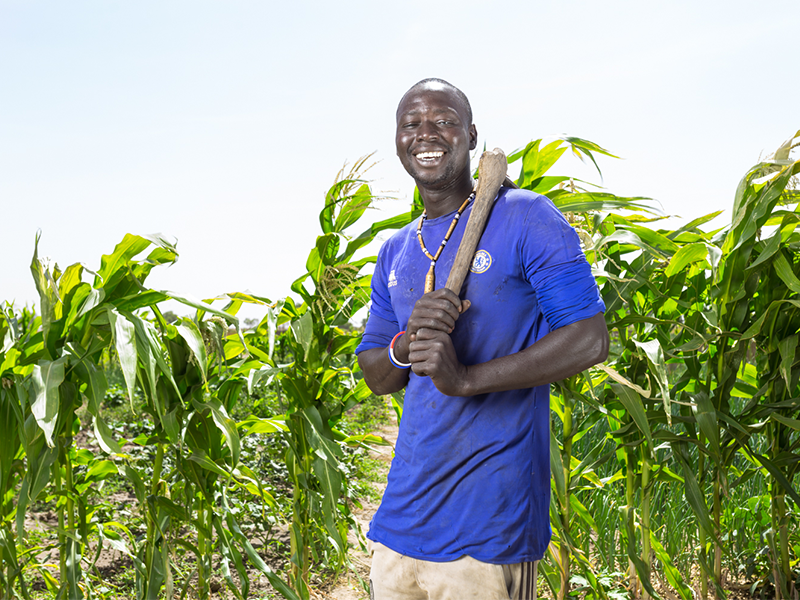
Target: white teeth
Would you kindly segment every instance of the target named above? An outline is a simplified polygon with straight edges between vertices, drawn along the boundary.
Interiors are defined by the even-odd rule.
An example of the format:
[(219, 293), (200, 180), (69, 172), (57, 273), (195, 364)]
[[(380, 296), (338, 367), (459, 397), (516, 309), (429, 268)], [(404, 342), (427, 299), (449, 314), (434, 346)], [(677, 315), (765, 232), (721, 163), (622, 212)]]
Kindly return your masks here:
[(430, 159), (442, 157), (444, 153), (440, 151), (436, 152), (423, 152), (416, 155), (416, 158), (421, 159)]

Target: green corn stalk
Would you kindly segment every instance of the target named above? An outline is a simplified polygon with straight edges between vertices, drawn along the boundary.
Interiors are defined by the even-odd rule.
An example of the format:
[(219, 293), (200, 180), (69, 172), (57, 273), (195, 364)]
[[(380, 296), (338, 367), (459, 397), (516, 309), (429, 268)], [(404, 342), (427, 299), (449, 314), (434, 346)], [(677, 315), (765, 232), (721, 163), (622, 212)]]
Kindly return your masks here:
[[(739, 185), (733, 211), (733, 221), (723, 247), (723, 268), (718, 279), (720, 324), (723, 330), (741, 332), (733, 350), (724, 355), (725, 347), (718, 351), (717, 386), (715, 393), (715, 408), (725, 410), (728, 399), (722, 394), (729, 393), (751, 338), (758, 348), (756, 364), (760, 389), (743, 413), (749, 422), (765, 413), (758, 402), (760, 396), (767, 407), (778, 407), (798, 394), (797, 379), (800, 372), (794, 365), (800, 321), (796, 296), (800, 291), (796, 261), (798, 236), (795, 232), (800, 216), (797, 211), (784, 211), (783, 206), (798, 203), (798, 194), (791, 189), (793, 179), (800, 171), (800, 162), (790, 159), (790, 151), (798, 145), (799, 132), (777, 150), (773, 159), (762, 162), (749, 171)], [(767, 427), (768, 456), (756, 456), (747, 444), (747, 435), (757, 431), (731, 432), (750, 455), (756, 457), (772, 476), (770, 491), (772, 499), (772, 534), (776, 540), (777, 551), (773, 553), (776, 595), (785, 598), (797, 598), (789, 553), (788, 524), (785, 501), (785, 494), (797, 495), (791, 484), (795, 473), (797, 441), (792, 439), (791, 426), (797, 422), (791, 412), (774, 408), (766, 415), (771, 419)], [(714, 504), (715, 524), (719, 523), (718, 491), (726, 482), (722, 472), (714, 482)], [(778, 226), (767, 240), (759, 240), (762, 227)], [(718, 558), (715, 562), (715, 575), (717, 580), (720, 567)]]
[[(522, 149), (509, 154), (509, 163), (520, 162), (520, 173), (516, 182), (518, 186), (548, 196), (576, 227), (586, 246), (587, 258), (595, 264), (598, 258), (592, 238), (603, 226), (602, 211), (623, 210), (630, 212), (653, 212), (646, 198), (622, 198), (608, 193), (587, 191), (579, 186), (579, 182), (567, 176), (552, 176), (547, 173), (567, 150), (580, 157), (589, 159), (600, 173), (594, 154), (615, 156), (596, 144), (579, 138), (562, 138), (544, 145), (541, 140), (535, 140)], [(595, 571), (589, 559), (589, 542), (591, 535), (584, 536), (588, 543), (583, 550), (575, 544), (575, 527), (589, 531), (598, 529), (593, 520), (573, 492), (573, 488), (580, 479), (581, 472), (572, 472), (573, 461), (572, 446), (574, 436), (581, 437), (600, 415), (601, 411), (579, 424), (573, 419), (577, 398), (591, 405), (591, 394), (579, 393), (573, 380), (557, 384), (553, 404), (562, 424), (563, 438), (561, 445), (554, 437), (551, 444), (551, 469), (553, 474), (554, 504), (555, 510), (551, 520), (558, 553), (555, 560), (559, 574), (558, 584), (545, 570), (545, 576), (555, 595), (562, 599), (570, 592), (571, 556), (577, 560), (585, 577), (593, 589), (604, 595), (603, 587), (597, 584)], [(574, 461), (585, 468), (585, 461)]]
[[(630, 590), (637, 590), (640, 584), (649, 583), (649, 560), (647, 556), (637, 575), (635, 524), (637, 490), (641, 485), (636, 446), (643, 443), (642, 453), (651, 447), (640, 437), (644, 432), (650, 433), (640, 394), (629, 388), (635, 387), (644, 393), (644, 388), (636, 383), (645, 375), (647, 363), (641, 359), (636, 343), (643, 334), (644, 324), (624, 318), (640, 314), (648, 318), (648, 305), (644, 302), (653, 264), (650, 253), (644, 252), (631, 265), (622, 260), (628, 248), (620, 242), (645, 243), (637, 236), (619, 227), (625, 221), (604, 223), (600, 230), (601, 237), (595, 241), (594, 251), (602, 257), (604, 281), (602, 292), (607, 305), (607, 319), (610, 331), (615, 331), (623, 353), (614, 360), (613, 368), (617, 381), (623, 381), (626, 385), (612, 384), (609, 400), (605, 402), (610, 428), (617, 443), (617, 454), (625, 473), (625, 506), (620, 508), (625, 533), (619, 537), (625, 541), (623, 553), (628, 555), (627, 571)], [(620, 322), (612, 319), (621, 312), (619, 308), (622, 302), (628, 311)]]
[(20, 339), (25, 336), (27, 327), (33, 319), (33, 314), (25, 310), (18, 317), (14, 312), (12, 305), (0, 306), (0, 597), (18, 597), (15, 591), (15, 581), (19, 581), (23, 596), (28, 597), (22, 572), (24, 565), (17, 551), (15, 535), (12, 529), (15, 491), (22, 479), (25, 451), (19, 432), (23, 425), (22, 407), (16, 393), (16, 377), (13, 371), (21, 354), (19, 349)]
[[(615, 359), (613, 372), (606, 371), (618, 382), (610, 387), (613, 393), (607, 406), (614, 417), (610, 424), (620, 445), (618, 455), (626, 470), (626, 507), (623, 520), (627, 539), (625, 544), (631, 590), (641, 583), (644, 595), (652, 595), (650, 579), (653, 540), (650, 510), (653, 487), (657, 480), (676, 481), (679, 477), (655, 461), (653, 438), (668, 441), (672, 438), (672, 401), (674, 397), (666, 366), (667, 357), (703, 362), (697, 354), (711, 336), (696, 308), (703, 305), (709, 285), (705, 272), (716, 259), (720, 251), (696, 228), (717, 215), (712, 214), (695, 221), (676, 231), (648, 230), (636, 222), (614, 215), (605, 219), (594, 238), (597, 255), (601, 257), (597, 271), (603, 283), (602, 292), (607, 305), (608, 328), (615, 332), (621, 351)], [(683, 579), (668, 560), (664, 566), (682, 596), (688, 593)], [(637, 554), (634, 543), (637, 523), (641, 531), (641, 552)], [(664, 411), (658, 411), (654, 400), (642, 401), (652, 396), (659, 397)], [(624, 405), (624, 412), (614, 408), (620, 400)], [(661, 549), (659, 559), (663, 562), (666, 557)], [(664, 422), (669, 429), (654, 426)]]
[[(679, 471), (683, 471), (685, 495), (699, 522), (699, 536), (701, 551), (700, 564), (706, 573), (712, 572), (705, 557), (707, 541), (719, 539), (719, 524), (713, 526), (704, 503), (699, 503), (694, 496), (695, 490), (702, 486), (707, 474), (706, 457), (711, 456), (713, 465), (728, 465), (735, 454), (737, 443), (733, 437), (723, 438), (717, 416), (721, 407), (727, 407), (727, 402), (716, 405), (708, 401), (714, 374), (712, 357), (721, 355), (715, 353), (721, 338), (717, 315), (713, 308), (712, 281), (722, 254), (717, 233), (706, 234), (698, 227), (721, 214), (717, 212), (697, 219), (673, 232), (663, 232), (668, 239), (678, 244), (679, 248), (671, 256), (667, 265), (659, 267), (654, 283), (664, 294), (654, 305), (654, 313), (671, 323), (671, 332), (662, 332), (660, 341), (666, 355), (680, 366), (673, 380), (671, 395), (676, 399), (682, 398), (680, 414), (672, 417), (689, 435), (689, 439), (700, 449), (696, 474), (688, 472), (689, 465), (678, 460)], [(657, 434), (667, 442), (681, 444), (687, 439), (684, 435), (664, 432)], [(717, 470), (713, 476), (719, 493), (720, 474), (725, 470)], [(715, 562), (720, 565), (721, 547), (716, 543)], [(706, 578), (701, 579), (701, 594), (707, 595)], [(725, 397), (721, 388), (716, 397)], [(717, 503), (719, 509), (719, 495), (715, 495)]]
[[(560, 523), (559, 531), (568, 539), (570, 535), (571, 508), (570, 503), (570, 483), (572, 451), (572, 443), (574, 423), (573, 418), (574, 401), (567, 387), (567, 392), (564, 396), (565, 402), (563, 408), (563, 448), (560, 453), (560, 460), (550, 468), (554, 471), (554, 479), (557, 483), (556, 488), (556, 494), (559, 501)], [(570, 572), (570, 549), (568, 545), (562, 542), (560, 549), (559, 564), (561, 572), (561, 577), (558, 596), (559, 600), (563, 600), (569, 592), (570, 586), (569, 576)], [(557, 482), (563, 482), (560, 487)]]
[(76, 410), (86, 398), (88, 410), (94, 420), (97, 437), (108, 451), (116, 447), (98, 410), (107, 385), (98, 364), (99, 356), (110, 340), (108, 328), (97, 315), (104, 314), (103, 301), (122, 300), (140, 292), (134, 284), (154, 266), (175, 256), (163, 243), (148, 258), (150, 263), (133, 269), (119, 270), (127, 251), (129, 259), (153, 242), (139, 238), (128, 238), (119, 253), (104, 257), (93, 286), (83, 281), (84, 267), (78, 263), (63, 271), (38, 258), (38, 237), (31, 268), (40, 301), (40, 329), (20, 339), (18, 347), (9, 349), (3, 360), (3, 369), (13, 366), (17, 421), (26, 423), (20, 435), (27, 465), (17, 499), (16, 522), (18, 542), (25, 539), (23, 524), (27, 507), (46, 489), (57, 497), (59, 571), (58, 594), (78, 599), (91, 590), (91, 582), (84, 577), (83, 566), (89, 560), (85, 553), (90, 536), (97, 534), (97, 525), (88, 521), (84, 479), (89, 476), (96, 478), (116, 472), (106, 461), (93, 461), (87, 475), (76, 481), (73, 468), (75, 453), (72, 437), (76, 421)]
[(604, 440), (595, 446), (579, 461), (575, 455), (575, 444), (585, 437), (602, 417), (603, 409), (593, 397), (595, 382), (585, 373), (557, 383), (551, 396), (551, 408), (561, 423), (561, 442), (551, 431), (551, 464), (553, 499), (551, 503), (551, 525), (554, 539), (553, 545), (557, 552), (555, 562), (558, 573), (558, 580), (542, 571), (555, 596), (563, 598), (570, 594), (573, 559), (583, 577), (599, 598), (607, 598), (604, 587), (598, 584), (596, 564), (592, 562), (592, 546), (600, 532), (596, 523), (590, 512), (581, 500), (581, 496), (590, 498), (604, 487), (594, 471), (609, 458), (609, 453), (603, 454)]
[(13, 319), (11, 311), (4, 311), (0, 321), (0, 339), (7, 341), (0, 353), (0, 421), (0, 597), (7, 598), (18, 597), (15, 591), (15, 582), (19, 580), (22, 596), (28, 599), (28, 593), (22, 573), (25, 563), (17, 552), (15, 535), (12, 526), (15, 509), (14, 504), (15, 492), (22, 479), (25, 451), (19, 433), (23, 426), (21, 405), (16, 393), (16, 384), (13, 369), (16, 365), (15, 358), (19, 353), (14, 347), (14, 340), (17, 336), (12, 334), (12, 325), (8, 315)]
[[(763, 311), (767, 316), (759, 332), (754, 337), (759, 353), (756, 363), (761, 387), (767, 387), (763, 399), (769, 405), (785, 406), (784, 410), (775, 410), (769, 414), (770, 421), (767, 426), (768, 458), (772, 465), (770, 482), (772, 533), (777, 548), (773, 550), (774, 577), (777, 597), (796, 600), (798, 593), (795, 585), (789, 541), (789, 521), (786, 503), (787, 494), (793, 495), (797, 502), (797, 494), (791, 484), (798, 470), (800, 439), (795, 432), (800, 429), (797, 409), (791, 410), (791, 400), (799, 396), (798, 379), (800, 372), (795, 359), (800, 323), (800, 312), (796, 304), (800, 286), (797, 277), (800, 271), (796, 263), (797, 245), (800, 236), (794, 232), (800, 215), (796, 213), (780, 216), (781, 223), (773, 238), (780, 238), (780, 248), (762, 263), (761, 286), (764, 290), (757, 299), (756, 313)], [(800, 161), (783, 167), (784, 173), (779, 172), (773, 181), (776, 187), (784, 186), (785, 174), (800, 172)], [(771, 240), (767, 240), (759, 258), (769, 252)], [(777, 303), (784, 307), (780, 312), (770, 311), (770, 306)]]
[[(23, 382), (17, 390), (38, 426), (26, 444), (28, 468), (18, 502), (17, 521), (19, 535), (26, 507), (47, 486), (46, 473), (52, 471), (52, 490), (65, 501), (58, 503), (59, 536), (60, 594), (72, 598), (82, 597), (92, 584), (84, 575), (88, 537), (99, 533), (99, 526), (86, 521), (87, 507), (79, 488), (87, 485), (74, 479), (72, 434), (76, 408), (85, 396), (99, 442), (106, 453), (121, 452), (98, 410), (107, 385), (100, 366), (104, 350), (113, 344), (118, 354), (131, 401), (138, 384), (160, 432), (155, 441), (155, 466), (151, 481), (146, 486), (131, 464), (124, 471), (133, 483), (148, 529), (139, 551), (132, 552), (119, 540), (120, 548), (132, 555), (137, 572), (137, 595), (145, 599), (159, 594), (163, 586), (169, 596), (173, 589), (170, 556), (176, 522), (189, 524), (191, 511), (185, 511), (167, 496), (169, 477), (199, 484), (191, 497), (198, 515), (198, 569), (201, 597), (207, 597), (212, 554), (219, 545), (224, 553), (223, 564), (234, 561), (241, 581), (228, 580), (232, 590), (247, 592), (247, 578), (239, 550), (232, 549), (234, 541), (272, 579), (276, 589), (282, 590), (282, 582), (262, 563), (229, 515), (214, 509), (222, 482), (228, 482), (239, 458), (236, 428), (217, 398), (205, 398), (202, 385), (189, 385), (185, 397), (178, 388), (164, 349), (171, 338), (183, 350), (183, 358), (198, 350), (199, 332), (187, 325), (181, 330), (168, 328), (155, 304), (172, 297), (236, 324), (235, 316), (177, 295), (145, 289), (143, 283), (153, 266), (174, 261), (178, 253), (163, 239), (127, 235), (111, 254), (104, 256), (92, 286), (82, 281), (83, 267), (75, 264), (63, 273), (34, 256), (32, 268), (43, 310), (41, 342), (34, 343), (21, 363)], [(187, 430), (189, 456), (181, 461), (183, 472), (164, 475), (162, 465), (170, 443), (180, 445), (180, 431)], [(133, 312), (149, 306), (157, 317), (156, 326)], [(152, 245), (156, 246), (143, 261), (133, 259)], [(192, 356), (195, 371), (205, 369), (202, 359)], [(206, 372), (189, 374), (204, 384)], [(232, 387), (221, 384), (216, 391), (218, 395)], [(172, 360), (173, 366), (185, 366), (186, 361)], [(196, 428), (182, 426), (182, 417)], [(117, 473), (112, 463), (107, 473)], [(196, 437), (198, 431), (212, 436)]]
[[(144, 599), (164, 587), (168, 595), (177, 583), (184, 591), (190, 586), (191, 573), (183, 582), (173, 582), (170, 558), (173, 546), (181, 546), (195, 555), (198, 582), (193, 592), (201, 598), (209, 598), (213, 560), (217, 553), (228, 588), (238, 599), (248, 596), (250, 583), (245, 564), (247, 559), (267, 577), (275, 589), (288, 598), (296, 598), (295, 594), (259, 557), (231, 512), (228, 500), (229, 489), (235, 487), (252, 494), (268, 504), (275, 501), (259, 486), (255, 473), (239, 463), (240, 447), (239, 427), (229, 417), (245, 385), (248, 359), (232, 360), (244, 347), (244, 338), (235, 332), (229, 339), (227, 329), (239, 325), (235, 315), (244, 300), (264, 305), (267, 300), (235, 293), (223, 310), (172, 293), (176, 299), (199, 309), (194, 319), (184, 319), (171, 326), (158, 317), (157, 328), (133, 315), (124, 317), (134, 324), (135, 341), (127, 351), (137, 350), (140, 365), (161, 364), (163, 368), (152, 386), (146, 367), (137, 369), (143, 389), (155, 389), (154, 393), (145, 392), (147, 409), (153, 417), (158, 435), (154, 473), (147, 499), (148, 539), (140, 554), (141, 560), (139, 593)], [(179, 535), (178, 530), (190, 523), (194, 525), (195, 540)], [(168, 451), (177, 465), (168, 473), (163, 471), (162, 464)]]
[[(319, 218), (322, 231), (309, 255), (306, 265), (307, 272), (292, 284), (292, 291), (300, 296), (301, 302), (288, 297), (246, 340), (247, 347), (254, 355), (253, 367), (248, 375), (248, 386), (271, 379), (278, 385), (288, 406), (282, 434), (288, 443), (286, 461), (293, 488), (290, 530), (291, 550), (291, 586), (302, 599), (311, 596), (309, 575), (312, 561), (322, 561), (336, 570), (343, 567), (347, 558), (347, 530), (355, 524), (346, 500), (347, 482), (342, 466), (342, 444), (363, 442), (345, 437), (334, 427), (344, 412), (367, 397), (369, 391), (362, 379), (357, 377), (354, 352), (359, 339), (358, 333), (345, 331), (342, 327), (369, 299), (369, 276), (360, 273), (365, 266), (375, 261), (375, 256), (357, 260), (352, 257), (382, 230), (402, 227), (420, 212), (414, 211), (376, 223), (357, 237), (349, 237), (345, 232), (360, 220), (375, 198), (361, 176), (367, 156), (357, 162), (349, 172), (342, 171), (328, 192)], [(287, 365), (277, 365), (272, 358), (273, 344), (263, 334), (285, 324), (289, 326), (278, 342), (291, 359)]]

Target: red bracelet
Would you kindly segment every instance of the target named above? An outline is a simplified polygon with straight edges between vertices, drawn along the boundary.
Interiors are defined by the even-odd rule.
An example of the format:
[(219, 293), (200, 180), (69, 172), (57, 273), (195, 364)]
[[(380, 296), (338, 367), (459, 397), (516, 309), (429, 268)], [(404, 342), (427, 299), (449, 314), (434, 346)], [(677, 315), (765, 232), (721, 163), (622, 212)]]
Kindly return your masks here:
[(399, 331), (393, 338), (388, 348), (388, 353), (391, 363), (398, 368), (405, 369), (410, 368), (411, 363), (402, 363), (398, 361), (394, 355), (393, 350), (394, 345), (397, 339), (405, 333), (405, 331)]

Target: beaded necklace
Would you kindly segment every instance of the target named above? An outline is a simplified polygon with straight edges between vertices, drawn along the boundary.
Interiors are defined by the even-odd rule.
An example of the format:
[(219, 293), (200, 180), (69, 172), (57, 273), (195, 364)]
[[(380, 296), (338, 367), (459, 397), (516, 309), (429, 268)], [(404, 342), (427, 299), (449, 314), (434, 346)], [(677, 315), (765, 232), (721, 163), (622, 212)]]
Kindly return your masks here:
[(423, 224), (427, 217), (426, 211), (424, 211), (419, 221), (416, 234), (421, 248), (423, 252), (431, 261), (430, 267), (425, 279), (425, 288), (424, 293), (428, 293), (434, 290), (435, 286), (435, 265), (457, 224), (458, 220), (470, 201), (475, 197), (474, 191), (464, 202), (459, 209), (451, 222), (450, 226), (435, 255), (431, 255), (424, 243), (421, 232)]

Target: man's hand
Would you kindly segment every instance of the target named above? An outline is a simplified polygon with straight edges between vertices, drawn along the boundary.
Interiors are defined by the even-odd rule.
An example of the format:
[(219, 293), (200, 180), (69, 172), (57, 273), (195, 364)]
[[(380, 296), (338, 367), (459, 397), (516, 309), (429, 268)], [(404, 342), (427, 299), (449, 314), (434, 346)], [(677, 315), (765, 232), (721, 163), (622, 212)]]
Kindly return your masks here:
[(409, 351), (409, 344), (416, 339), (417, 332), (421, 329), (429, 329), (447, 334), (451, 333), (459, 316), (465, 312), (470, 305), (469, 301), (463, 301), (454, 293), (444, 287), (422, 296), (416, 303), (406, 326), (406, 333), (397, 340), (394, 349), (395, 357), (402, 362), (413, 362), (408, 359)]
[[(419, 331), (423, 329), (442, 334), (452, 350), (449, 334), (453, 329), (458, 318), (470, 305), (469, 301), (461, 301), (459, 297), (451, 291), (443, 288), (424, 295), (416, 303), (406, 327), (406, 333), (396, 340), (394, 347), (394, 356), (400, 363), (414, 362), (409, 358), (410, 352), (409, 346), (416, 338)], [(381, 395), (395, 392), (404, 388), (408, 384), (409, 370), (399, 369), (390, 363), (386, 348), (375, 348), (359, 353), (358, 359), (368, 386), (375, 394)]]
[(429, 377), (440, 392), (448, 396), (456, 396), (465, 395), (464, 384), (466, 380), (467, 367), (460, 363), (456, 354), (450, 335), (440, 330), (421, 328), (417, 332), (415, 341), (410, 343), (409, 361), (415, 374)]
[(469, 301), (463, 301), (453, 292), (445, 287), (422, 296), (417, 302), (409, 318), (406, 330), (412, 336), (416, 334), (418, 330), (424, 328), (451, 333), (459, 317), (469, 306)]

